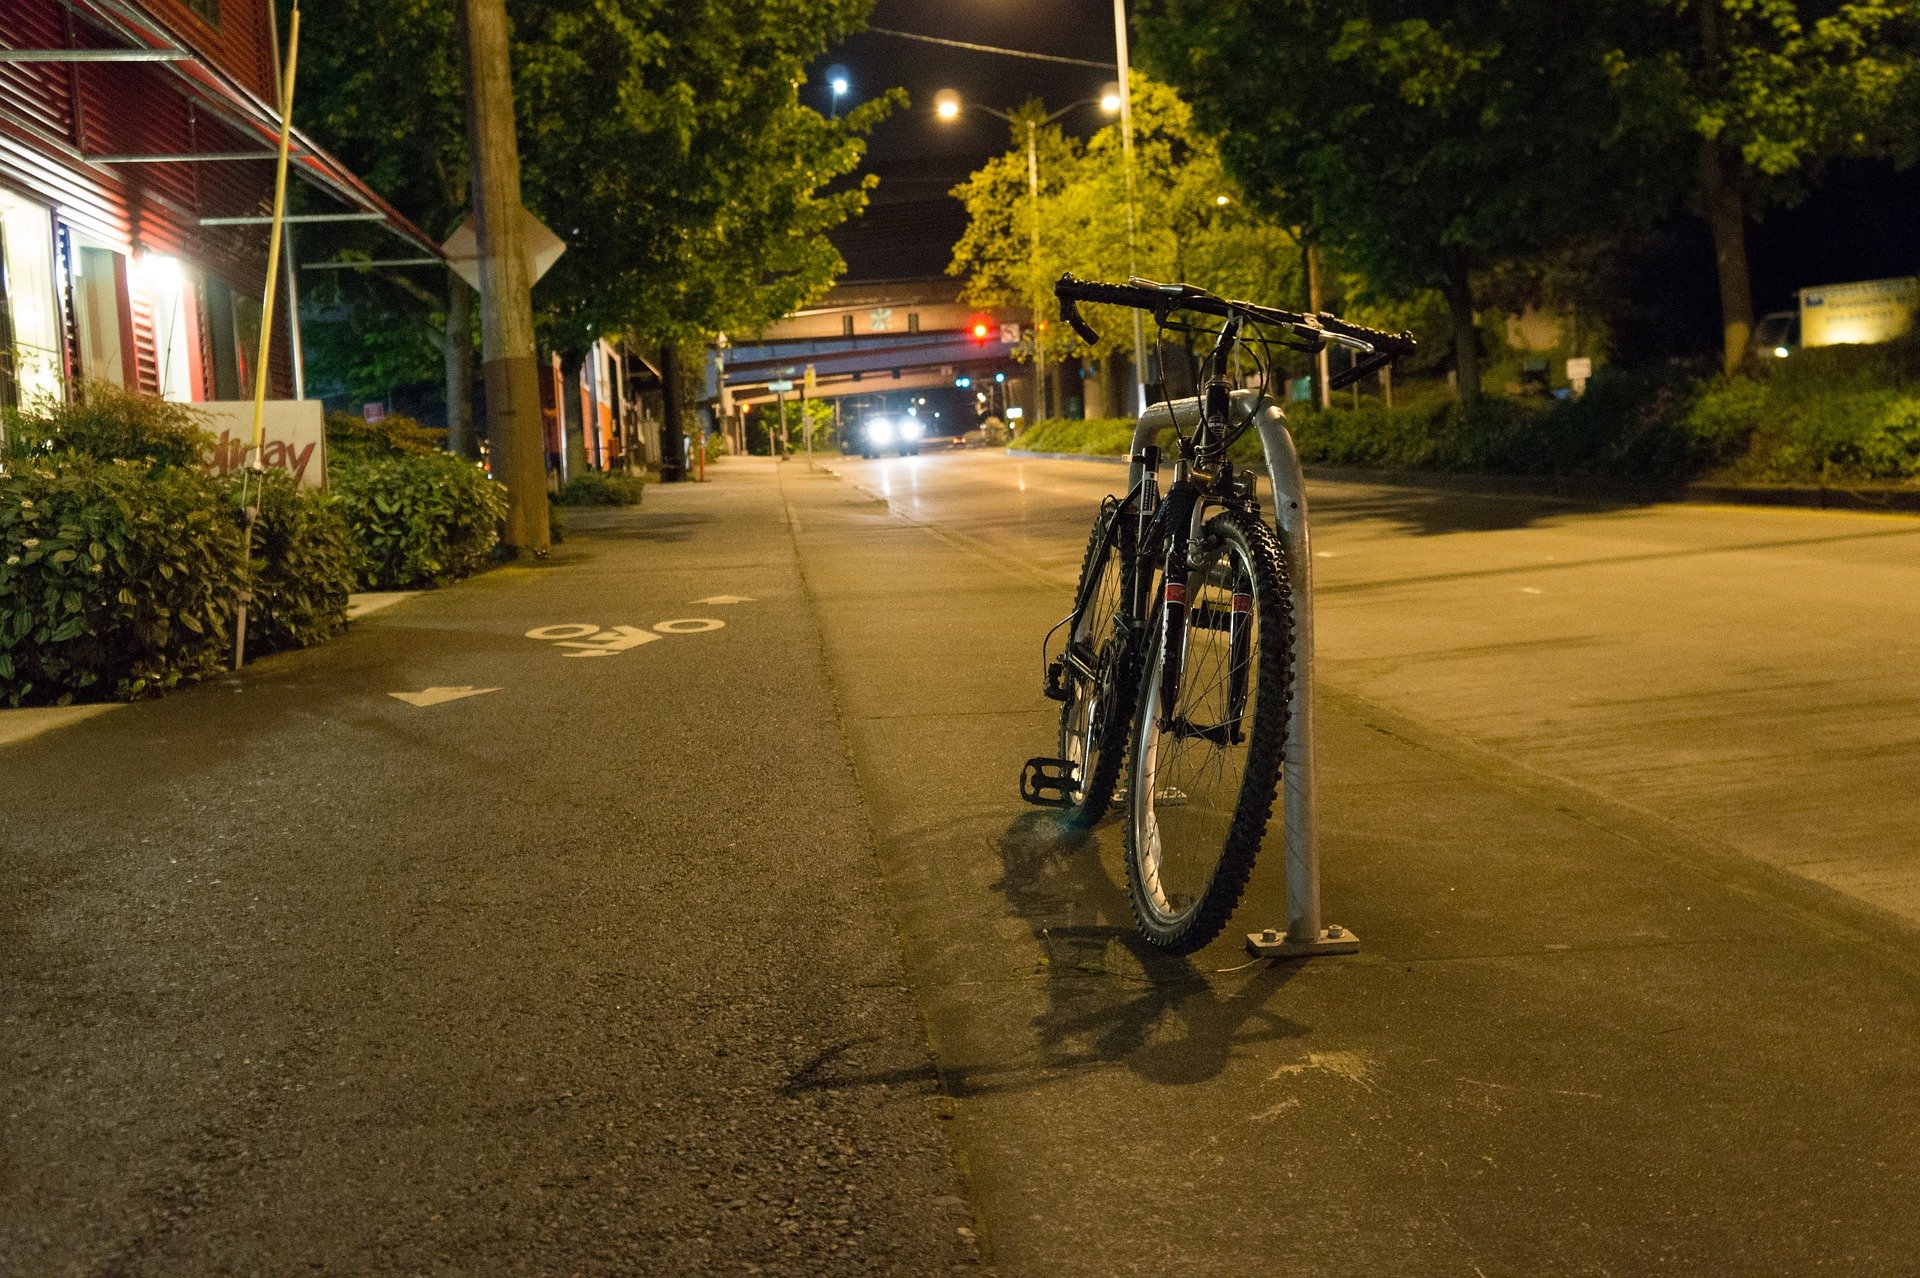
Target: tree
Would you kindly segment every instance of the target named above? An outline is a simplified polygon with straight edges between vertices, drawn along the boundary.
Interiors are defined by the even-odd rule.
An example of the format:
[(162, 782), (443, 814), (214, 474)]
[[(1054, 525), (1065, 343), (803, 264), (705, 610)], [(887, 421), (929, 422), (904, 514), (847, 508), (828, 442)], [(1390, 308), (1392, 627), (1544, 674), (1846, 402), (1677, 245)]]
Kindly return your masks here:
[(1092, 279), (1125, 279), (1129, 274), (1191, 282), (1230, 295), (1282, 305), (1296, 294), (1299, 252), (1291, 234), (1249, 206), (1238, 184), (1225, 172), (1217, 145), (1194, 127), (1190, 110), (1169, 87), (1135, 75), (1132, 112), (1135, 130), (1136, 230), (1130, 253), (1125, 212), (1126, 189), (1119, 125), (1105, 126), (1084, 144), (1049, 126), (1037, 133), (1040, 182), (1040, 249), (1036, 270), (1031, 247), (1032, 204), (1027, 185), (1024, 120), (1041, 107), (1031, 102), (1016, 119), (1013, 150), (991, 160), (954, 191), (970, 213), (968, 228), (956, 246), (949, 273), (966, 277), (964, 300), (980, 306), (1034, 306), (1044, 359), (1069, 354), (1102, 359), (1131, 348), (1131, 317), (1097, 305), (1084, 308), (1103, 340), (1091, 348), (1061, 326), (1050, 283), (1065, 270)]
[(1564, 8), (1547, 0), (1494, 0), (1470, 6), (1421, 0), (1156, 0), (1143, 6), (1141, 24), (1146, 58), (1190, 100), (1200, 124), (1219, 139), (1223, 161), (1258, 208), (1308, 233), (1385, 297), (1408, 298), (1434, 287), (1448, 300), (1460, 397), (1475, 402), (1481, 390), (1476, 326), (1476, 274), (1491, 265), (1551, 252), (1642, 216), (1655, 176), (1616, 159), (1624, 141), (1603, 63), (1605, 25), (1567, 20)]
[[(867, 133), (901, 98), (889, 93), (833, 122), (799, 104), (798, 88), (809, 60), (863, 23), (872, 0), (511, 0), (524, 201), (566, 241), (570, 250), (535, 291), (536, 321), (545, 343), (575, 353), (603, 334), (685, 342), (722, 330), (752, 330), (819, 296), (845, 267), (825, 233), (862, 210), (874, 179), (854, 180)], [(466, 214), (464, 107), (450, 7), (430, 0), (337, 0), (309, 29), (303, 122), (427, 231), (444, 235)], [(443, 351), (472, 351), (471, 321), (460, 322), (461, 284), (443, 301), (408, 277), (391, 274), (330, 282), (315, 300), (350, 306), (353, 331), (430, 330)], [(377, 255), (349, 232), (335, 232), (332, 247)], [(425, 347), (393, 341), (380, 347), (421, 357)], [(449, 388), (449, 400), (464, 398), (465, 382)]]
[(1724, 368), (1730, 372), (1747, 359), (1753, 318), (1745, 228), (1759, 208), (1800, 198), (1826, 161), (1842, 156), (1893, 156), (1910, 161), (1920, 137), (1914, 117), (1916, 27), (1920, 27), (1920, 4), (1912, 0), (1861, 0), (1811, 17), (1799, 0), (1661, 0), (1620, 27), (1621, 45), (1606, 58), (1631, 125), (1650, 150), (1664, 150), (1691, 172), (1687, 200), (1712, 233), (1721, 304)]

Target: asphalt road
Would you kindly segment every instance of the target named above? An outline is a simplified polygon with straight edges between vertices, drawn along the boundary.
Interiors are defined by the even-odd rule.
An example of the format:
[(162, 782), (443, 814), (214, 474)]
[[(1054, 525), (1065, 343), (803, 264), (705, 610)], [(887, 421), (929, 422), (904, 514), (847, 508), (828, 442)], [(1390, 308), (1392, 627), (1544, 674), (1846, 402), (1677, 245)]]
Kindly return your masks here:
[[(1149, 957), (1131, 939), (1114, 824), (1078, 839), (1012, 799), (1019, 760), (1052, 749), (1055, 707), (1039, 698), (1038, 636), (1064, 612), (1094, 500), (1120, 479), (1119, 467), (970, 455), (835, 465), (877, 500), (872, 514), (835, 506), (820, 485), (788, 479), (801, 552), (941, 1069), (960, 1105), (955, 1131), (994, 1258), (1008, 1273), (1893, 1273), (1920, 1270), (1920, 947), (1898, 884), (1920, 856), (1912, 649), (1920, 521), (1691, 507), (1621, 510), (1353, 487), (1317, 486), (1322, 830), (1326, 913), (1363, 938), (1360, 957), (1248, 968), (1230, 936), (1188, 962)], [(1261, 863), (1235, 931), (1283, 919), (1279, 866)], [(1841, 843), (1868, 873), (1847, 878), (1774, 852), (1827, 860)]]
[[(508, 569), (377, 612), (330, 646), (261, 662), (242, 677), (108, 714), (0, 751), (0, 1266), (5, 1274), (602, 1274), (967, 1272), (976, 1251), (919, 1019), (908, 991), (776, 487), (762, 481), (651, 494), (641, 512), (602, 518), (544, 567)], [(622, 626), (661, 637), (607, 657), (570, 657), (581, 632)], [(418, 708), (388, 694), (469, 685), (498, 691)], [(873, 1087), (834, 1087), (846, 1072), (885, 1074)]]
[[(1249, 966), (1229, 939), (1188, 961), (1147, 956), (1131, 939), (1113, 826), (1077, 837), (1015, 797), (1018, 762), (1052, 748), (1055, 706), (1039, 697), (1038, 638), (1064, 610), (1093, 505), (1119, 468), (966, 455), (807, 467), (731, 460), (706, 485), (651, 489), (641, 511), (592, 517), (549, 566), (506, 570), (375, 613), (329, 647), (264, 662), (246, 674), (0, 748), (0, 1273), (955, 1273), (982, 1264), (1003, 1273), (1896, 1273), (1920, 1270), (1920, 956), (1910, 861), (1920, 855), (1913, 634), (1920, 521), (1696, 508), (1609, 509), (1356, 487), (1316, 488), (1325, 906), (1364, 940), (1356, 958)], [(1280, 920), (1278, 864), (1259, 868), (1235, 931)], [(498, 691), (417, 707), (388, 694), (467, 685)]]

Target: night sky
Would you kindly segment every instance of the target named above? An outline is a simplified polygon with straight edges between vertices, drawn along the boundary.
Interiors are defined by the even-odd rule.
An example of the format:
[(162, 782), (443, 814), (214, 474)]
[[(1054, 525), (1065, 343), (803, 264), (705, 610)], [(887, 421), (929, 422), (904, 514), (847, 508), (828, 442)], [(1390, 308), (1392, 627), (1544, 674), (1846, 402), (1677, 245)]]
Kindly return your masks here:
[[(969, 111), (952, 124), (936, 121), (931, 107), (936, 92), (951, 87), (967, 99), (1005, 111), (1036, 95), (1053, 109), (1099, 93), (1115, 72), (977, 53), (866, 33), (850, 39), (819, 61), (803, 91), (809, 103), (824, 111), (830, 105), (825, 69), (838, 63), (850, 72), (849, 102), (859, 102), (895, 85), (906, 88), (913, 102), (875, 130), (866, 168), (882, 179), (865, 216), (832, 237), (849, 262), (849, 281), (914, 278), (941, 275), (966, 222), (963, 209), (946, 193), (988, 158), (1010, 148), (1008, 126), (991, 116)], [(1115, 54), (1111, 0), (878, 0), (871, 18), (872, 25), (961, 40), (1112, 63)], [(1098, 111), (1089, 109), (1068, 117), (1062, 125), (1087, 137), (1105, 121)]]

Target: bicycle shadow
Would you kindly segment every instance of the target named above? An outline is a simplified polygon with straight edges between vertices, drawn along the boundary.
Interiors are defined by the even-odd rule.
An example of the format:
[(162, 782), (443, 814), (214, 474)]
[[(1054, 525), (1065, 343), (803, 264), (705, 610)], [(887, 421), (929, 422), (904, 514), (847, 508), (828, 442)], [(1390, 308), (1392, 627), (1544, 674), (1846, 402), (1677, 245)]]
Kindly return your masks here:
[(1030, 812), (1015, 819), (998, 840), (1003, 876), (993, 885), (1028, 922), (1044, 956), (1047, 1007), (1034, 1018), (1043, 1072), (1054, 1073), (1122, 1064), (1146, 1081), (1176, 1087), (1204, 1082), (1219, 1075), (1237, 1050), (1305, 1035), (1308, 1028), (1268, 1009), (1274, 995), (1291, 979), (1298, 965), (1265, 965), (1248, 969), (1237, 988), (1222, 973), (1152, 950), (1134, 930), (1125, 889), (1109, 869), (1099, 833), (1077, 829), (1050, 812)]

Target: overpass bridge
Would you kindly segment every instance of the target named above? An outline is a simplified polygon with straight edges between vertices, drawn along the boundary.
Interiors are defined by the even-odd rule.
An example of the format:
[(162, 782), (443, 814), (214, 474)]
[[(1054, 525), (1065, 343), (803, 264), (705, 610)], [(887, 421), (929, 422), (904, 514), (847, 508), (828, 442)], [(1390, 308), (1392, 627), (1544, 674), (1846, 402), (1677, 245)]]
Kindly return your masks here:
[(782, 319), (754, 339), (734, 342), (709, 354), (707, 396), (726, 418), (777, 398), (772, 386), (786, 381), (812, 398), (832, 399), (953, 386), (962, 377), (982, 386), (1002, 374), (1013, 403), (1025, 405), (1032, 400), (1033, 365), (1015, 361), (1013, 354), (1025, 335), (1025, 315), (972, 308), (959, 302), (957, 280), (937, 279), (840, 285), (816, 306)]

